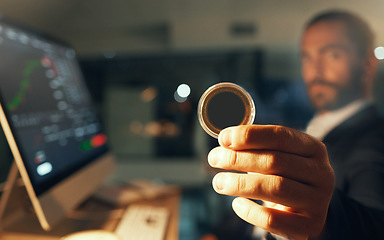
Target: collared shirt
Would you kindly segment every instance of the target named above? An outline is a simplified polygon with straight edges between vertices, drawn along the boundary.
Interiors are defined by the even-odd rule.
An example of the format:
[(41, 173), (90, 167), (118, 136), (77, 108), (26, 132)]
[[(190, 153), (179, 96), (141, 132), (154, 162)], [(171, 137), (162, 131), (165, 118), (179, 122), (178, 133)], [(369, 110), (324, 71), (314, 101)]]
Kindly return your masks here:
[(307, 127), (306, 132), (319, 140), (323, 140), (326, 135), (337, 126), (356, 113), (360, 110), (367, 106), (370, 102), (366, 100), (361, 99), (354, 101), (342, 108), (337, 110), (315, 115), (313, 119), (309, 123)]

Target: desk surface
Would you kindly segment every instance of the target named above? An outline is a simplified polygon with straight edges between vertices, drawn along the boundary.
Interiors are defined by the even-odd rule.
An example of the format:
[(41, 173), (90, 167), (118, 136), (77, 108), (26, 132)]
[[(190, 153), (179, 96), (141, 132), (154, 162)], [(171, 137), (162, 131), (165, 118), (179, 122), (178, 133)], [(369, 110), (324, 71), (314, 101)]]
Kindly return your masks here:
[[(50, 232), (43, 232), (40, 227), (36, 219), (31, 216), (26, 219), (22, 219), (23, 223), (18, 224), (15, 228), (8, 229), (0, 235), (0, 240), (32, 240), (36, 239), (41, 240), (56, 240), (67, 234), (84, 230), (101, 229), (110, 231), (114, 230), (119, 220), (119, 216), (121, 216), (125, 209), (121, 208), (111, 210), (111, 207), (96, 201), (89, 201), (80, 209), (83, 214), (77, 213), (82, 216), (74, 216), (70, 219), (66, 219), (58, 228)], [(134, 203), (138, 204), (156, 206), (164, 206), (170, 209), (171, 213), (165, 240), (178, 240), (179, 217), (180, 191), (175, 191), (174, 193), (151, 200), (143, 200)], [(107, 213), (103, 218), (101, 212)], [(96, 212), (98, 217), (93, 218), (92, 213), (94, 217)], [(88, 221), (83, 221), (86, 217)], [(89, 221), (91, 217), (93, 220)]]

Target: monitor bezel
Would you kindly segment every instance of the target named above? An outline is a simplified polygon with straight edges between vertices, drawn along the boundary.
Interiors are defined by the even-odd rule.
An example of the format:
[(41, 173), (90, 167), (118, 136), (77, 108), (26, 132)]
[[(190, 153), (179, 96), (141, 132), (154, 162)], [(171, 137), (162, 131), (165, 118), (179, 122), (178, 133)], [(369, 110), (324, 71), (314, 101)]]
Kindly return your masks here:
[[(45, 180), (44, 183), (37, 183), (30, 177), (32, 169), (27, 168), (28, 164), (24, 159), (25, 154), (18, 138), (11, 120), (9, 120), (10, 115), (6, 109), (3, 97), (0, 91), (0, 121), (8, 143), (31, 202), (41, 225), (44, 230), (49, 230), (64, 217), (71, 210), (96, 190), (103, 180), (114, 171), (115, 163), (107, 144), (102, 146), (91, 156), (81, 159), (80, 163), (73, 166), (51, 179)], [(69, 49), (73, 49), (70, 45), (59, 39), (21, 24), (0, 16), (0, 22), (8, 25), (24, 32), (35, 35), (41, 39), (61, 46)], [(88, 92), (87, 93), (90, 99), (90, 106), (95, 111), (91, 97), (85, 82), (82, 83)], [(75, 189), (81, 180), (84, 189)], [(68, 192), (73, 187), (77, 195), (72, 195)], [(77, 67), (81, 70), (77, 59), (73, 59), (76, 61)], [(91, 180), (89, 184), (84, 185), (84, 181), (88, 181)], [(68, 193), (66, 197), (65, 191)], [(83, 76), (80, 76), (83, 81)]]
[[(59, 182), (87, 165), (93, 161), (97, 157), (109, 152), (109, 145), (104, 145), (99, 148), (93, 155), (86, 158), (79, 159), (79, 163), (64, 171), (57, 175), (52, 178), (46, 180), (42, 183), (38, 183), (32, 178), (30, 179), (36, 195), (38, 196), (42, 194), (48, 190), (53, 186)], [(73, 50), (74, 50), (70, 45), (61, 40), (57, 38), (22, 25), (22, 24), (14, 22), (10, 20), (0, 16), (0, 22), (1, 22), (16, 28), (24, 32), (34, 35), (40, 39), (53, 43), (58, 46)], [(12, 137), (18, 147), (19, 155), (20, 153), (22, 160), (25, 155), (24, 150), (21, 146), (20, 142), (16, 134), (12, 134)], [(0, 90), (0, 103), (4, 105), (3, 110), (6, 119), (10, 119), (10, 114), (5, 106), (5, 102), (2, 95)], [(12, 121), (7, 121), (7, 125), (8, 125), (12, 133), (18, 130), (13, 126)], [(24, 162), (27, 171), (30, 176), (32, 170), (28, 167), (28, 163)], [(78, 61), (74, 58), (74, 62), (80, 70), (80, 66)], [(91, 95), (87, 92), (88, 97), (92, 103)], [(90, 106), (94, 112), (96, 112), (94, 106)], [(88, 89), (84, 81), (83, 83), (85, 88)], [(81, 75), (81, 79), (85, 78)]]

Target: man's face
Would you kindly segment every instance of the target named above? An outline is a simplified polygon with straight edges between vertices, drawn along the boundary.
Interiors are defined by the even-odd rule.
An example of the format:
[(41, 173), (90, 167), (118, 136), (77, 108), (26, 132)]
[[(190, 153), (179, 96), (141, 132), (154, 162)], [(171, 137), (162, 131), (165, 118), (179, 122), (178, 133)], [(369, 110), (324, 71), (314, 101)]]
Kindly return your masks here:
[(311, 101), (318, 112), (322, 112), (337, 109), (344, 106), (354, 100), (361, 97), (363, 93), (362, 79), (363, 73), (363, 62), (358, 56), (357, 50), (355, 46), (348, 37), (346, 29), (343, 23), (335, 21), (322, 21), (313, 25), (306, 30), (302, 38), (301, 47), (301, 52), (302, 72)]

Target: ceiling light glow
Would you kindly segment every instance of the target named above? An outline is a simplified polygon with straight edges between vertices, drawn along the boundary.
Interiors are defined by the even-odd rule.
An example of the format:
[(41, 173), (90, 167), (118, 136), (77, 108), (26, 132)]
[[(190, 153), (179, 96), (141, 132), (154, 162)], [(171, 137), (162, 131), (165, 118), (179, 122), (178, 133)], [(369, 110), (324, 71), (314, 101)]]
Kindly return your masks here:
[(384, 58), (384, 47), (380, 46), (376, 48), (375, 47), (374, 53), (377, 59), (379, 60), (383, 60)]
[(187, 98), (189, 95), (191, 91), (189, 86), (186, 84), (182, 84), (178, 86), (177, 90), (177, 94), (182, 98)]

